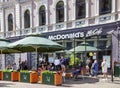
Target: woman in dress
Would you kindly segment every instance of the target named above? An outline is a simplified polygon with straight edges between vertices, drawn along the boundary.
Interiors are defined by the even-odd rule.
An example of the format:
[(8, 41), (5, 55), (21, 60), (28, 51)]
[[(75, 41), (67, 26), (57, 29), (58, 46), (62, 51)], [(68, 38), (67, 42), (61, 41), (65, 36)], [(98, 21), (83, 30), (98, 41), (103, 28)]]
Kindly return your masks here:
[(103, 76), (106, 80), (107, 78), (107, 72), (108, 66), (106, 62), (106, 59), (103, 59), (103, 61), (101, 65), (102, 69)]

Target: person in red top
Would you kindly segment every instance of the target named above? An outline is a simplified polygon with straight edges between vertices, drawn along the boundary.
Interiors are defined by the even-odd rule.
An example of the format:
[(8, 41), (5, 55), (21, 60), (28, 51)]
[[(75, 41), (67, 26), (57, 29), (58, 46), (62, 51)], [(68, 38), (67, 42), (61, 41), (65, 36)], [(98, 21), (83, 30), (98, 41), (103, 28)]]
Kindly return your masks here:
[(39, 66), (38, 71), (38, 75), (40, 75), (43, 70), (44, 72), (45, 68), (43, 64)]

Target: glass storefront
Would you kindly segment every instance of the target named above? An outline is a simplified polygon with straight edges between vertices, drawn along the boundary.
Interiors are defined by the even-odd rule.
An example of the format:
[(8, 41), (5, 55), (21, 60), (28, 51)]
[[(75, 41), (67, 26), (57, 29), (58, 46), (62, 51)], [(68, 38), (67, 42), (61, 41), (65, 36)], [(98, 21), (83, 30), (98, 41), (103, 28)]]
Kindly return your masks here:
[[(61, 52), (56, 54), (61, 55), (59, 54), (64, 55), (71, 59), (72, 58), (77, 58), (81, 60), (79, 61), (85, 61), (89, 58), (93, 60), (96, 59), (98, 60), (99, 64), (100, 65), (104, 57), (108, 56), (110, 57), (109, 60), (111, 57), (111, 49), (112, 51), (111, 42), (111, 35), (100, 35), (96, 36), (93, 36), (85, 38), (82, 38), (68, 39), (56, 41), (57, 42), (60, 44), (61, 44), (66, 47), (66, 48), (65, 52)], [(74, 48), (78, 47), (76, 46), (82, 46), (81, 49), (77, 48), (80, 50), (74, 50)], [(73, 65), (73, 67), (75, 63), (76, 65), (76, 60)], [(74, 51), (70, 51), (72, 48), (73, 50)], [(72, 55), (74, 55), (75, 53), (75, 56), (72, 57)], [(79, 64), (78, 62), (77, 64)], [(69, 55), (66, 55), (67, 54)]]

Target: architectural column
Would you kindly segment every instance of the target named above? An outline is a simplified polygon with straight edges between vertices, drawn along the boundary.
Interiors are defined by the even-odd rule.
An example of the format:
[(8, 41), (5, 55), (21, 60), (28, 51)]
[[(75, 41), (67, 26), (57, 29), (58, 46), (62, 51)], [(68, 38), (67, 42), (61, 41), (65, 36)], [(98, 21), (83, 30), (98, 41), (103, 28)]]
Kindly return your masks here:
[(73, 6), (72, 11), (73, 13), (72, 14), (73, 16), (72, 17), (73, 19), (71, 20), (75, 20), (76, 18), (76, 0), (72, 0)]
[(86, 5), (86, 18), (90, 17), (89, 16), (89, 10), (90, 6), (89, 3), (91, 1), (87, 0), (85, 1)]
[(32, 6), (34, 5), (31, 5), (30, 9), (29, 7), (30, 15), (30, 28), (34, 27), (33, 26), (33, 9), (32, 11), (33, 7)]
[[(90, 8), (89, 2), (91, 1), (87, 0), (85, 1), (86, 5), (86, 18), (90, 17), (89, 16), (89, 10), (90, 12), (89, 8)], [(90, 19), (86, 20), (86, 25), (88, 25), (90, 23), (88, 22), (89, 20)]]
[(120, 20), (120, 12), (119, 14), (120, 10), (120, 4), (119, 6), (120, 0), (117, 0), (117, 4), (116, 2), (117, 6), (118, 16), (118, 20)]
[(67, 5), (67, 0), (64, 0), (64, 22), (68, 21), (67, 20), (67, 16), (68, 18), (67, 13), (67, 9), (68, 3)]
[[(112, 10), (111, 8), (112, 11), (110, 12), (115, 13), (116, 11), (116, 0), (112, 0), (111, 2), (112, 6), (111, 4)], [(115, 21), (115, 15), (117, 14), (113, 14), (112, 16), (112, 20)]]
[(111, 4), (112, 2), (112, 12), (113, 14), (116, 10), (116, 0), (112, 0)]
[[(53, 4), (52, 8), (54, 9), (51, 9), (52, 17), (51, 15), (52, 19), (50, 17), (50, 20), (53, 20), (51, 24), (56, 24), (56, 8), (57, 0), (53, 0)], [(53, 12), (52, 13), (52, 11), (53, 11)]]
[(5, 30), (5, 12), (3, 7), (1, 10), (1, 17), (0, 15), (1, 19), (1, 32), (4, 32)]
[(21, 4), (17, 3), (15, 5), (15, 16), (13, 17), (17, 18), (15, 20), (16, 26), (15, 24), (16, 35), (19, 36), (21, 35), (20, 31), (21, 27), (21, 18), (20, 5)]
[(18, 30), (22, 27), (21, 26), (20, 20), (21, 22), (20, 15), (20, 4), (18, 2), (15, 6), (15, 10), (16, 16), (15, 15), (16, 19), (15, 18), (16, 26), (16, 30)]
[[(73, 2), (72, 6), (71, 10), (72, 8), (72, 16), (71, 16), (73, 21), (76, 20), (76, 0), (72, 0), (72, 4)], [(72, 27), (74, 28), (75, 27), (75, 23), (76, 22), (72, 23)]]
[(39, 10), (40, 6), (38, 2), (36, 1), (35, 3), (36, 7), (35, 14), (34, 14), (36, 22), (35, 21), (36, 24), (35, 25), (36, 27), (39, 26)]
[(99, 0), (96, 0), (95, 3), (95, 16), (98, 16), (99, 14)]
[(49, 0), (47, 0), (45, 5), (46, 11), (46, 25), (48, 25), (48, 10), (49, 12), (48, 7), (48, 3), (49, 5), (48, 1)]

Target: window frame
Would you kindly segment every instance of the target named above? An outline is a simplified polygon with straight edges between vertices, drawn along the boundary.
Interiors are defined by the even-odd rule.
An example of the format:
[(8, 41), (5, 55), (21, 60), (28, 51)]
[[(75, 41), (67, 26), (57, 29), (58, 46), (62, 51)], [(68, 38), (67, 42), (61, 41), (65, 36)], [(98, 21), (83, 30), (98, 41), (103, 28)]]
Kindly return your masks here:
[[(80, 0), (76, 0), (75, 4), (76, 4), (76, 8), (75, 9), (76, 10), (76, 13), (75, 13), (76, 15), (75, 15), (76, 16), (76, 21), (77, 19), (81, 19), (86, 17), (86, 1), (84, 0), (83, 1), (80, 1)], [(81, 11), (83, 11), (83, 13), (81, 13)], [(81, 6), (83, 9), (80, 8)], [(78, 15), (78, 14), (80, 14)], [(78, 8), (79, 7), (79, 8)], [(80, 11), (80, 12), (79, 11)], [(80, 16), (81, 15), (81, 16)]]
[[(64, 14), (65, 14), (64, 10), (65, 10), (64, 6), (64, 2), (63, 1), (59, 1), (58, 3), (57, 1), (56, 8), (56, 23), (64, 22), (65, 17)], [(61, 17), (60, 15), (61, 13)]]

